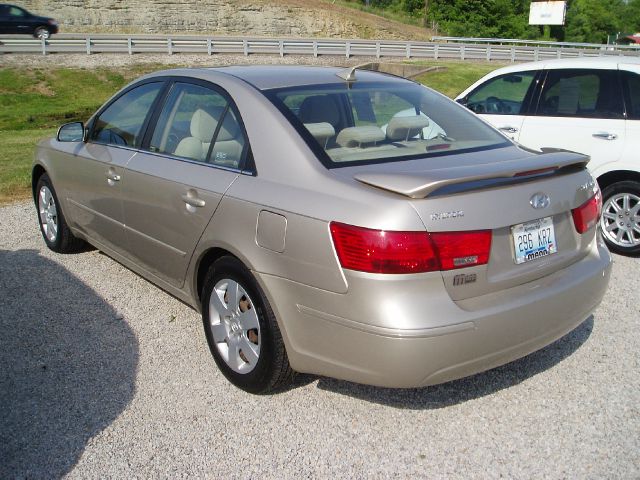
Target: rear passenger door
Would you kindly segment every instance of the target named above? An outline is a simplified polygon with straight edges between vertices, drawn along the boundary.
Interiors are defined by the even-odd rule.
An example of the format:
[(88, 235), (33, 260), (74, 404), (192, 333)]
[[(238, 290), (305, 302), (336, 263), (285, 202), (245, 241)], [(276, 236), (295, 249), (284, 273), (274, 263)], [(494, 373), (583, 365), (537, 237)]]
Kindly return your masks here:
[(134, 261), (152, 275), (177, 287), (182, 286), (192, 253), (226, 190), (244, 169), (249, 153), (249, 145), (238, 113), (229, 96), (223, 91), (205, 82), (179, 81), (173, 82), (161, 108), (157, 111), (143, 143), (142, 150), (129, 161), (126, 174), (128, 181), (123, 192), (123, 208), (131, 255)]
[(536, 149), (547, 147), (565, 149), (586, 154), (591, 156), (590, 169), (608, 162), (616, 161), (620, 158), (626, 141), (624, 108), (622, 88), (617, 70), (577, 69), (548, 70), (534, 115), (525, 118), (518, 141), (525, 146)]

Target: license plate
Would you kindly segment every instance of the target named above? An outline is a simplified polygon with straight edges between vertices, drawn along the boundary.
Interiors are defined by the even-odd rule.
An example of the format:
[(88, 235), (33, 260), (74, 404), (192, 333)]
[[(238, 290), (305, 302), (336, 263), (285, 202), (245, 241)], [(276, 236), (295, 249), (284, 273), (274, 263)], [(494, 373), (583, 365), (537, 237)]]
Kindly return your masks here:
[(557, 252), (553, 222), (551, 216), (540, 219), (512, 226), (511, 230), (514, 247), (515, 258), (514, 259), (516, 264), (520, 264), (553, 254)]

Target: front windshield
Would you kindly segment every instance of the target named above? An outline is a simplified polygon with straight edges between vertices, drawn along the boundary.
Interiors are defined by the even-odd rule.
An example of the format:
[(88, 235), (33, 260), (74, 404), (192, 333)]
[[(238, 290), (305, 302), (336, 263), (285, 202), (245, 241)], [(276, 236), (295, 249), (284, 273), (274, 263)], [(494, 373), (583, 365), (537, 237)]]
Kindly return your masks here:
[(349, 84), (339, 84), (276, 89), (265, 93), (300, 132), (327, 167), (331, 167), (402, 160), (506, 146), (511, 144), (504, 137), (447, 98), (417, 84), (393, 82), (375, 84), (370, 82)]

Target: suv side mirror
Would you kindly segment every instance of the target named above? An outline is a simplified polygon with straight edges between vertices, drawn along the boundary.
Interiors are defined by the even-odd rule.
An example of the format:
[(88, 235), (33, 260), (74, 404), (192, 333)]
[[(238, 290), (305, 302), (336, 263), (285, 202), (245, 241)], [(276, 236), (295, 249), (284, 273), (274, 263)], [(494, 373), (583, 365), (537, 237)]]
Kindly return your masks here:
[(83, 122), (73, 122), (62, 125), (59, 129), (57, 133), (57, 140), (61, 142), (79, 142), (85, 140), (85, 130)]

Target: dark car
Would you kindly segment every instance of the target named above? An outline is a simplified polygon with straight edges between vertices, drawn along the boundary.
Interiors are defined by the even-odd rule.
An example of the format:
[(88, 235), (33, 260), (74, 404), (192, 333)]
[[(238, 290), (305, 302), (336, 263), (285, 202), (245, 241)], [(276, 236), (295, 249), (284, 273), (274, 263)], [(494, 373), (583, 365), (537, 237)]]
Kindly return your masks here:
[(35, 15), (20, 7), (14, 5), (4, 4), (0, 4), (0, 34), (30, 34), (37, 38), (43, 38), (45, 39), (58, 32), (58, 24), (54, 19)]

